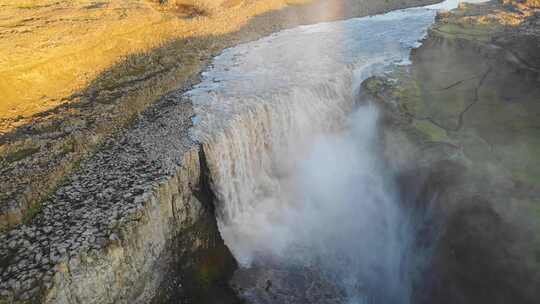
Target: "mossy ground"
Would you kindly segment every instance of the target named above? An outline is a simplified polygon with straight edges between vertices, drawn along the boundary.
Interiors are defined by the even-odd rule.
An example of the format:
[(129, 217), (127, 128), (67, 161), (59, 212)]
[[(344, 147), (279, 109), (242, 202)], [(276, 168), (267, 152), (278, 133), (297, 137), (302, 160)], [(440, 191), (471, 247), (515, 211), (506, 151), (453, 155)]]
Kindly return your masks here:
[(431, 122), (424, 120), (415, 120), (413, 123), (413, 127), (419, 131), (425, 136), (427, 141), (436, 142), (450, 142), (451, 140), (448, 135), (446, 130), (436, 125)]
[[(522, 303), (533, 303), (540, 295), (537, 289), (540, 283), (540, 204), (540, 113), (540, 72), (525, 57), (520, 60), (511, 60), (513, 52), (538, 55), (540, 48), (535, 39), (515, 37), (535, 28), (514, 29), (524, 20), (521, 16), (514, 16), (496, 3), (492, 2), (480, 8), (463, 8), (452, 14), (443, 15), (422, 46), (413, 53), (412, 66), (398, 69), (391, 75), (392, 81), (379, 78), (370, 79), (364, 86), (385, 109), (393, 109), (392, 121), (384, 132), (403, 134), (410, 143), (397, 147), (399, 151), (387, 152), (392, 157), (409, 149), (410, 158), (421, 166), (435, 168), (443, 161), (455, 162), (461, 166), (459, 182), (449, 185), (452, 191), (438, 193), (440, 206), (456, 221), (454, 233), (444, 236), (438, 258), (442, 279), (479, 303), (493, 303), (503, 298)], [(444, 294), (450, 287), (441, 290), (437, 303), (447, 301), (456, 294)], [(493, 47), (499, 40), (509, 42), (504, 46)], [(468, 217), (467, 227), (462, 227), (460, 219)], [(483, 282), (479, 288), (469, 288), (472, 283)], [(525, 41), (529, 43), (511, 44), (514, 40)], [(518, 45), (519, 49), (508, 49), (508, 45)]]
[[(432, 40), (426, 41), (426, 45), (416, 52), (414, 65), (409, 69), (399, 69), (392, 76), (396, 81), (383, 84), (384, 80), (371, 80), (366, 86), (371, 92), (386, 91), (379, 93), (395, 101), (401, 112), (412, 118), (412, 128), (421, 135), (422, 140), (451, 143), (462, 148), (471, 163), (483, 163), (490, 162), (492, 166), (500, 167), (518, 181), (534, 187), (540, 185), (540, 123), (537, 118), (540, 114), (540, 89), (537, 76), (532, 72), (521, 70), (511, 63), (500, 59), (500, 55), (485, 50), (484, 41), (469, 37), (463, 38), (460, 34), (452, 33), (453, 39), (448, 40), (444, 35), (444, 43), (434, 42), (441, 40), (439, 32), (432, 32)], [(484, 30), (489, 41), (493, 35), (501, 33), (500, 25), (494, 29)], [(453, 23), (442, 23), (447, 27), (458, 26)]]

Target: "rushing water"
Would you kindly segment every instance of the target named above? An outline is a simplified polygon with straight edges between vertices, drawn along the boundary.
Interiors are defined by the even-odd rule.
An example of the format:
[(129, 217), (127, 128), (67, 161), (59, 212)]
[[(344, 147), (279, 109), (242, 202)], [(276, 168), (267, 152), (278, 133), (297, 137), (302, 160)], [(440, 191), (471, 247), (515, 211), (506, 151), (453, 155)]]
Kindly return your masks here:
[(299, 27), (226, 50), (214, 60), (212, 67), (203, 74), (203, 82), (187, 93), (194, 102), (196, 114), (193, 136), (203, 142), (212, 177), (214, 191), (218, 199), (218, 225), (223, 238), (242, 267), (248, 268), (269, 260), (284, 264), (315, 268), (344, 291), (348, 302), (409, 303), (411, 288), (409, 263), (412, 229), (409, 219), (398, 203), (399, 198), (393, 182), (393, 172), (387, 168), (377, 152), (376, 138), (377, 110), (369, 105), (356, 107), (359, 84), (368, 77), (383, 72), (393, 64), (407, 64), (410, 50), (417, 46), (434, 19), (437, 9), (454, 7), (458, 1), (446, 1), (441, 5), (396, 11), (382, 15)]

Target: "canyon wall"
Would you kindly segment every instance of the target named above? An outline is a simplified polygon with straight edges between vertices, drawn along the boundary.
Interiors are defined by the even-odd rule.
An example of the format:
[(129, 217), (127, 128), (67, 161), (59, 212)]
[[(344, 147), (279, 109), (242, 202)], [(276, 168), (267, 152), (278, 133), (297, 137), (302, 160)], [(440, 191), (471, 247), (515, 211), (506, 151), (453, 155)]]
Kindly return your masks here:
[(421, 47), (413, 51), (412, 66), (397, 70), (387, 78), (374, 78), (367, 81), (364, 86), (367, 97), (383, 109), (382, 125), (387, 157), (396, 168), (402, 172), (402, 192), (405, 198), (404, 203), (411, 207), (429, 210), (439, 218), (439, 222), (425, 222), (425, 235), (434, 235), (436, 240), (420, 245), (426, 248), (434, 246), (433, 259), (423, 276), (425, 280), (416, 287), (418, 303), (535, 303), (540, 296), (538, 288), (540, 283), (538, 254), (540, 250), (538, 235), (540, 220), (538, 209), (540, 161), (538, 152), (538, 120), (540, 95), (538, 62), (539, 12), (524, 1), (509, 9), (494, 1), (480, 6), (464, 5), (452, 13), (439, 14), (438, 19)]

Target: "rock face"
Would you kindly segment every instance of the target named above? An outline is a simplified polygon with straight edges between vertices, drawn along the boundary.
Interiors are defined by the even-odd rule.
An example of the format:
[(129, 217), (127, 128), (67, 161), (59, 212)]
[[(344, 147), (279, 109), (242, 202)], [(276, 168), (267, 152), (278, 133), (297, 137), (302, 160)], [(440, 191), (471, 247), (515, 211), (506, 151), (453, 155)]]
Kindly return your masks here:
[(372, 100), (384, 109), (383, 134), (387, 155), (395, 167), (403, 173), (402, 191), (411, 204), (429, 209), (441, 219), (440, 229), (432, 239), (433, 257), (415, 291), (416, 303), (535, 303), (540, 297), (540, 240), (537, 235), (540, 228), (540, 157), (540, 126), (538, 118), (540, 114), (540, 76), (537, 63), (540, 50), (538, 26), (539, 14), (533, 7), (521, 4), (510, 7), (492, 2), (476, 6), (465, 5), (450, 14), (442, 14), (421, 47), (414, 52), (412, 66), (398, 70), (388, 78), (373, 78), (364, 83), (364, 88)]
[(311, 268), (283, 266), (276, 265), (273, 267), (267, 264), (263, 266), (254, 266), (237, 270), (231, 281), (233, 287), (241, 297), (248, 303), (301, 303), (334, 304), (344, 303), (346, 300), (345, 292), (337, 287), (333, 282)]
[[(153, 297), (164, 276), (186, 252), (195, 251), (199, 248), (215, 247), (215, 227), (201, 223), (212, 223), (212, 201), (203, 184), (199, 146), (190, 140), (186, 132), (191, 122), (191, 105), (186, 101), (181, 101), (173, 94), (165, 98), (143, 116), (132, 130), (124, 135), (110, 140), (109, 145), (87, 162), (82, 164), (80, 172), (74, 175), (45, 203), (42, 212), (30, 223), (0, 235), (1, 278), (0, 288), (2, 296), (10, 302), (34, 299), (46, 303), (132, 303)], [(178, 243), (187, 245), (176, 251)]]

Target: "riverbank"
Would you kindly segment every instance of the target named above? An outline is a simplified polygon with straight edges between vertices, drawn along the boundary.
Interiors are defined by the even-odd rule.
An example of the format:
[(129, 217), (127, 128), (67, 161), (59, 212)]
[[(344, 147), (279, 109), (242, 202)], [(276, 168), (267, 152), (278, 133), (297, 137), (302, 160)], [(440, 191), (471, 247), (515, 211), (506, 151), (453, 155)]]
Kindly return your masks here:
[[(418, 286), (417, 303), (535, 303), (539, 297), (540, 275), (539, 205), (540, 165), (539, 140), (540, 90), (539, 62), (540, 46), (540, 4), (536, 1), (493, 1), (479, 5), (464, 5), (451, 13), (441, 13), (422, 46), (413, 52), (412, 65), (396, 70), (387, 77), (373, 78), (363, 84), (370, 98), (383, 109), (383, 135), (387, 154), (394, 167), (403, 174), (403, 191), (410, 199), (411, 206), (429, 210), (442, 219), (441, 231), (429, 232), (437, 234), (432, 260)], [(426, 231), (434, 230), (432, 224)]]

